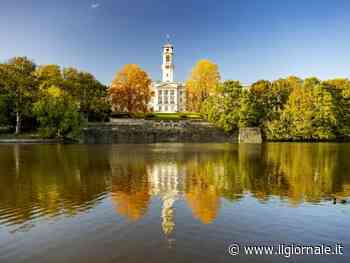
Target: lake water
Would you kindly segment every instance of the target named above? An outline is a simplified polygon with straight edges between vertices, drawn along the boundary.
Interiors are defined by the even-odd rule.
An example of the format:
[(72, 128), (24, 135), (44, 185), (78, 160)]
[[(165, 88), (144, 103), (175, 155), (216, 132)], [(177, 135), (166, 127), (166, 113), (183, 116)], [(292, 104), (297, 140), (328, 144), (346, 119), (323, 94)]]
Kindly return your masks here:
[[(114, 145), (0, 145), (0, 262), (206, 262), (350, 262), (350, 144), (329, 144), (274, 143), (261, 145), (193, 144)], [(251, 256), (244, 253), (246, 245), (272, 245), (277, 248), (280, 244), (300, 246), (342, 245), (342, 255), (289, 255), (271, 255)], [(240, 243), (240, 255), (234, 257), (228, 253), (228, 246)]]

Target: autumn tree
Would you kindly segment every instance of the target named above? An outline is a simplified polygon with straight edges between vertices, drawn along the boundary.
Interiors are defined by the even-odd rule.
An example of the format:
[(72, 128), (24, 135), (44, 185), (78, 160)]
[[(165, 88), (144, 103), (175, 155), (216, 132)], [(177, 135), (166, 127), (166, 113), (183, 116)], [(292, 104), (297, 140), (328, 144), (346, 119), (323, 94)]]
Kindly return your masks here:
[(44, 65), (37, 67), (35, 74), (39, 83), (40, 90), (41, 89), (46, 89), (52, 86), (54, 86), (62, 88), (63, 80), (62, 74), (60, 66), (53, 64), (49, 64), (51, 65)]
[(339, 107), (337, 107), (337, 100), (335, 95), (332, 91), (332, 87), (315, 78), (308, 78), (303, 83), (302, 87), (293, 90), (283, 111), (279, 118), (268, 123), (266, 131), (268, 138), (272, 139), (295, 140), (324, 140), (335, 139), (339, 133)]
[(220, 82), (220, 76), (218, 66), (209, 60), (199, 60), (193, 69), (189, 78), (186, 83), (187, 96), (186, 103), (187, 103), (186, 108), (188, 111), (192, 111), (196, 112), (200, 111), (201, 105), (209, 96), (214, 94)]
[(151, 80), (148, 76), (146, 72), (141, 69), (138, 65), (134, 64), (126, 64), (116, 75), (112, 82), (108, 92), (111, 99), (113, 110), (120, 112), (128, 111), (126, 112), (148, 112), (148, 105), (153, 93), (152, 93), (150, 85), (151, 85)]

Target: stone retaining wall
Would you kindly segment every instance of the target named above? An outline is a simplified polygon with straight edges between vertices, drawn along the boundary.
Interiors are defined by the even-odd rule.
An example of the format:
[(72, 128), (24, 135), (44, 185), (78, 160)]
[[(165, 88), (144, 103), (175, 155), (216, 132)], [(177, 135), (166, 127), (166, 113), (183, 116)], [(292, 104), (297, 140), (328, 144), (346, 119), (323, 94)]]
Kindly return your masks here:
[(116, 119), (111, 122), (102, 124), (100, 123), (92, 124), (90, 123), (87, 128), (84, 129), (83, 134), (82, 143), (96, 144), (129, 143), (147, 143), (170, 142), (228, 142), (232, 143), (238, 140), (237, 135), (229, 134), (207, 122), (201, 121), (191, 121), (187, 120), (175, 122), (176, 121), (133, 120), (133, 119)]
[(239, 143), (250, 143), (261, 144), (263, 140), (262, 141), (262, 136), (261, 129), (256, 127), (251, 127), (249, 128), (240, 128), (239, 131)]

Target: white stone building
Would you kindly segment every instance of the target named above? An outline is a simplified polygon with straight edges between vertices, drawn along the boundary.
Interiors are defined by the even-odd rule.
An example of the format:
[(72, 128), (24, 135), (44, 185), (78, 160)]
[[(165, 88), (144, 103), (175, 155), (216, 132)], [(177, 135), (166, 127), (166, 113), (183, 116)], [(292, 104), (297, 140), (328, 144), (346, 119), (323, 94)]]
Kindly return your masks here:
[(168, 40), (168, 43), (163, 46), (163, 53), (162, 76), (162, 81), (152, 82), (152, 88), (154, 95), (150, 102), (150, 108), (155, 112), (163, 112), (168, 113), (181, 112), (185, 111), (185, 100), (186, 96), (185, 91), (185, 87), (183, 83), (174, 81), (174, 64), (173, 60), (174, 56), (174, 48), (172, 44)]

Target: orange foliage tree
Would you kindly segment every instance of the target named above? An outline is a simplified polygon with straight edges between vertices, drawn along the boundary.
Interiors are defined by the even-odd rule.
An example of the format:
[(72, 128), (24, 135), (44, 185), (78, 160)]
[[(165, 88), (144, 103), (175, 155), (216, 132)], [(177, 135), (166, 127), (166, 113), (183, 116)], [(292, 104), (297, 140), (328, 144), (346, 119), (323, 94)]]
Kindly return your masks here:
[(220, 81), (220, 76), (218, 66), (214, 63), (209, 60), (200, 60), (195, 66), (192, 71), (190, 77), (186, 82), (187, 98), (187, 103), (186, 108), (188, 111), (192, 111), (199, 112), (203, 101), (209, 97), (209, 96), (214, 94)]
[(141, 69), (138, 65), (134, 64), (126, 64), (116, 75), (109, 89), (109, 94), (112, 103), (112, 107), (114, 111), (123, 112), (125, 111), (130, 112), (147, 112), (148, 108), (148, 104), (153, 94), (150, 86), (151, 84), (151, 80), (148, 76), (146, 72)]

